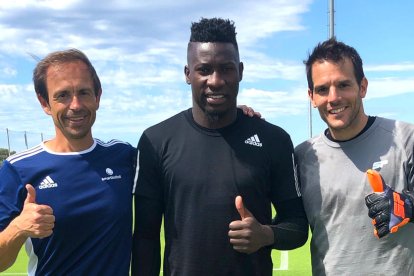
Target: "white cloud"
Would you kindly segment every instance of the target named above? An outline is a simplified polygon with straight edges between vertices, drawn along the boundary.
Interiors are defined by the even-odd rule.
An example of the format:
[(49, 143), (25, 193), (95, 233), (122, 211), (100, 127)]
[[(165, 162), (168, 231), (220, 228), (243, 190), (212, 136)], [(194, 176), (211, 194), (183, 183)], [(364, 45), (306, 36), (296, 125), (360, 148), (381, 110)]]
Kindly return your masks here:
[(389, 97), (395, 96), (401, 94), (410, 93), (414, 93), (414, 78), (381, 78), (376, 79), (369, 80), (367, 96), (366, 99), (371, 99)]
[(364, 71), (371, 72), (379, 72), (396, 71), (400, 72), (407, 71), (414, 71), (414, 63), (412, 62), (405, 62), (403, 63), (393, 64), (373, 65), (365, 66)]
[[(46, 0), (42, 1), (17, 1), (2, 3), (3, 9), (8, 11), (4, 17), (0, 17), (0, 41), (8, 42), (12, 48), (0, 44), (0, 49), (14, 49), (18, 52), (30, 51), (42, 55), (56, 49), (69, 47), (77, 47), (83, 49), (97, 48), (101, 49), (117, 47), (121, 48), (123, 53), (135, 53), (158, 48), (167, 42), (182, 46), (179, 50), (185, 49), (185, 42), (188, 38), (188, 32), (191, 21), (195, 21), (202, 17), (221, 16), (235, 20), (238, 33), (239, 43), (243, 45), (253, 45), (259, 39), (270, 35), (276, 32), (291, 30), (300, 30), (304, 28), (300, 20), (300, 15), (307, 11), (311, 1), (260, 0), (236, 1), (214, 1), (201, 9), (196, 9), (186, 1), (160, 1), (147, 3), (131, 0), (115, 1), (100, 1), (98, 6), (94, 1), (74, 1)], [(220, 3), (222, 8), (218, 11), (214, 2)], [(178, 53), (170, 48), (169, 52)], [(174, 20), (170, 19), (174, 14)]]
[(305, 71), (303, 64), (301, 64), (269, 58), (262, 54), (257, 53), (250, 57), (251, 52), (246, 54), (246, 59), (244, 71), (244, 81), (249, 82), (254, 82), (265, 79), (272, 79), (276, 80), (281, 79), (285, 80), (304, 81)]
[(14, 68), (7, 66), (1, 69), (2, 76), (0, 77), (12, 77), (17, 75), (17, 70)]
[(299, 86), (288, 91), (270, 91), (255, 89), (243, 89), (239, 94), (238, 99), (238, 103), (248, 105), (261, 113), (264, 117), (269, 119), (287, 115), (297, 115), (303, 113), (303, 107), (306, 106), (308, 99), (306, 93), (306, 88)]
[[(229, 18), (235, 21), (241, 57), (245, 65), (244, 75), (238, 102), (251, 106), (270, 119), (285, 115), (292, 116), (306, 114), (307, 103), (305, 70), (301, 61), (306, 51), (289, 55), (285, 52), (287, 48), (296, 48), (302, 51), (298, 44), (319, 39), (320, 33), (325, 36), (326, 10), (314, 10), (321, 7), (320, 1), (302, 0), (247, 0), (211, 1), (200, 9), (200, 3), (184, 0), (168, 1), (104, 0), (98, 1), (82, 0), (0, 0), (0, 71), (2, 75), (0, 89), (0, 126), (29, 131), (46, 130), (53, 132), (53, 125), (50, 117), (44, 114), (37, 102), (30, 79), (35, 62), (28, 52), (41, 58), (51, 51), (75, 47), (86, 53), (95, 66), (103, 84), (103, 97), (94, 130), (99, 135), (137, 141), (137, 132), (191, 106), (191, 92), (184, 80), (183, 67), (186, 62), (186, 49), (191, 22), (197, 21), (202, 17), (218, 17)], [(370, 74), (367, 99), (390, 97), (394, 95), (413, 92), (414, 82), (410, 75), (414, 68), (414, 61), (407, 56), (407, 62), (384, 64), (378, 55), (376, 61), (379, 65), (368, 65), (363, 69)], [(313, 23), (323, 17), (317, 30), (311, 30)], [(290, 37), (300, 37), (299, 43), (291, 44)], [(314, 45), (308, 45), (305, 49), (309, 49)], [(345, 21), (339, 25), (345, 27)]]

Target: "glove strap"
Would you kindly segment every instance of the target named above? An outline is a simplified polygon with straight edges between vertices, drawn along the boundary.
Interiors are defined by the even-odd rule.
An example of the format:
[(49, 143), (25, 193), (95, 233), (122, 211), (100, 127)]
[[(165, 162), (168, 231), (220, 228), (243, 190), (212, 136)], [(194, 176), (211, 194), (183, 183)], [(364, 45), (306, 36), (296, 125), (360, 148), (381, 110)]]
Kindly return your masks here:
[(414, 191), (410, 191), (406, 189), (405, 188), (402, 192), (406, 197), (405, 201), (406, 211), (405, 209), (406, 217), (410, 219), (411, 222), (413, 222), (414, 212)]

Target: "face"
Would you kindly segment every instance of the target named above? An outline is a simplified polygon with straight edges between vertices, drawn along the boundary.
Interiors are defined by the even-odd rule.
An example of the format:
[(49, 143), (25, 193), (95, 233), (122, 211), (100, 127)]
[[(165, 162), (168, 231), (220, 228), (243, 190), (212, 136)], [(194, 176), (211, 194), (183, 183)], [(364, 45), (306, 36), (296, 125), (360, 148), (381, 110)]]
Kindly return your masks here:
[(188, 64), (185, 68), (185, 74), (187, 83), (191, 85), (193, 102), (193, 115), (196, 122), (206, 127), (223, 127), (233, 122), (237, 114), (237, 96), (240, 82), (242, 78), (243, 69), (243, 65), (239, 60), (238, 53), (235, 48), (231, 43), (191, 43), (188, 53)]
[(353, 65), (350, 59), (346, 58), (338, 63), (325, 60), (321, 62), (317, 61), (312, 66), (312, 79), (314, 84), (313, 91), (308, 90), (308, 93), (314, 107), (318, 108), (321, 117), (327, 124), (333, 138), (337, 140), (347, 140), (356, 136), (365, 126), (368, 118), (364, 113), (362, 101), (366, 94), (368, 82), (364, 77), (360, 84), (358, 84), (355, 77)]
[(48, 68), (46, 82), (49, 99), (49, 104), (43, 98), (39, 97), (39, 99), (45, 112), (53, 117), (56, 133), (56, 139), (61, 139), (71, 142), (82, 143), (89, 147), (92, 142), (92, 136), (91, 129), (96, 117), (96, 111), (98, 110), (101, 91), (98, 91), (98, 96), (95, 95), (94, 87), (92, 78), (85, 64), (80, 61), (76, 61), (54, 65)]

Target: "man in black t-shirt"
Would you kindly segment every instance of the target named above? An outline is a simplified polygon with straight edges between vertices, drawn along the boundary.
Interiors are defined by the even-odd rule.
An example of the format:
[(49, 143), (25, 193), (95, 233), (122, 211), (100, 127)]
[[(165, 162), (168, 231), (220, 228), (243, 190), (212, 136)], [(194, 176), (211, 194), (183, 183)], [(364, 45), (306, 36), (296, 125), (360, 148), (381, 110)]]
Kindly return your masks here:
[[(135, 196), (135, 229), (133, 245), (132, 275), (160, 275), (160, 229), (163, 215), (164, 223), (165, 245), (163, 275), (272, 275), (271, 248), (289, 250), (303, 245), (307, 240), (308, 226), (301, 199), (296, 176), (292, 142), (288, 134), (282, 129), (256, 117), (251, 118), (243, 115), (237, 108), (237, 96), (243, 72), (243, 64), (239, 59), (234, 22), (218, 18), (212, 18), (193, 23), (187, 54), (187, 64), (184, 70), (187, 84), (191, 84), (193, 107), (145, 130), (138, 144), (139, 158)], [(272, 222), (272, 203), (278, 213)]]

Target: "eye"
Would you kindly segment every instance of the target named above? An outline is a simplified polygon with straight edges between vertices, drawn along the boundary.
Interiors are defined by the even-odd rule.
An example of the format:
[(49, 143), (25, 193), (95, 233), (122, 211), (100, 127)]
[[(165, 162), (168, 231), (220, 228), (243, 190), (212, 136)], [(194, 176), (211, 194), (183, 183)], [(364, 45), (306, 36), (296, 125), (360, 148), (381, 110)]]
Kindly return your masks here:
[(223, 71), (230, 71), (234, 70), (234, 67), (230, 65), (225, 65), (227, 66), (223, 66)]
[(88, 89), (83, 89), (79, 91), (79, 95), (82, 96), (93, 96), (94, 94), (92, 90)]
[(58, 93), (53, 97), (56, 99), (60, 101), (61, 101), (67, 98), (68, 97), (68, 93), (65, 91), (63, 91)]
[(318, 95), (323, 95), (328, 93), (328, 88), (326, 87), (318, 87), (316, 88), (315, 89), (315, 93), (320, 94)]
[(338, 88), (339, 88), (343, 89), (348, 87), (351, 86), (347, 83), (340, 83), (338, 86)]
[(208, 75), (210, 74), (212, 70), (211, 67), (207, 66), (201, 66), (196, 70), (199, 74), (204, 75)]

